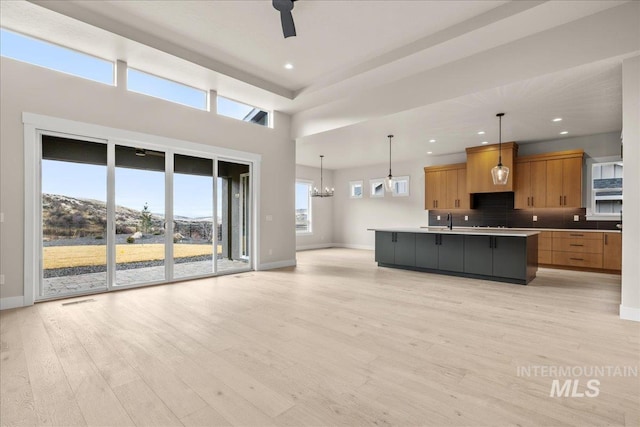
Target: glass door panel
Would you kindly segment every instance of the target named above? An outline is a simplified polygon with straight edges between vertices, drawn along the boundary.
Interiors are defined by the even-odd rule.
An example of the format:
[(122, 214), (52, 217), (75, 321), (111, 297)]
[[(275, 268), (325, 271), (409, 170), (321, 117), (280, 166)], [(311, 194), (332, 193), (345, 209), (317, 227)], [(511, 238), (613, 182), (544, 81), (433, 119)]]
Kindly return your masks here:
[(249, 244), (250, 238), (250, 208), (248, 203), (251, 198), (250, 181), (250, 165), (226, 161), (218, 161), (217, 196), (217, 273), (227, 273), (246, 270), (250, 268)]
[(107, 193), (107, 144), (90, 142), (48, 135), (42, 135), (41, 188), (42, 240), (42, 279), (38, 298), (46, 298), (66, 296), (107, 289), (107, 243), (106, 235), (107, 213), (106, 205)]
[(115, 286), (124, 286), (165, 281), (165, 152), (115, 145)]
[(179, 279), (205, 275), (214, 273), (214, 228), (213, 193), (214, 187), (213, 160), (176, 154), (174, 158), (173, 191), (173, 206), (174, 232), (173, 236), (174, 278)]

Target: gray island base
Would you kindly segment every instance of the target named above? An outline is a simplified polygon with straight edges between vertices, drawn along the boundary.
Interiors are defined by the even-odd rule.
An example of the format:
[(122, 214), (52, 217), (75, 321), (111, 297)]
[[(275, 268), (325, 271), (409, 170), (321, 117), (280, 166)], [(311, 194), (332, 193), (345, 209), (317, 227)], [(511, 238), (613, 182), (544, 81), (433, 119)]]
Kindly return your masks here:
[(375, 260), (380, 267), (388, 267), (473, 278), (526, 285), (535, 278), (538, 267), (538, 232), (506, 229), (487, 229), (407, 228), (381, 228), (369, 230), (375, 232)]

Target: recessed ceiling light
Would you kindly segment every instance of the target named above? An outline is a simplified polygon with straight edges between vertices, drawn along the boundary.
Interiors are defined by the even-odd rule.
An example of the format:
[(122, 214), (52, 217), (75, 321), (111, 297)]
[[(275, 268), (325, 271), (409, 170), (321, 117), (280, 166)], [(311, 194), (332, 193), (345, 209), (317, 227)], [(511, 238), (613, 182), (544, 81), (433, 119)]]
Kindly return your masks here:
[(432, 151), (428, 151), (427, 154), (432, 154), (433, 152)]
[(569, 133), (568, 131), (564, 131), (560, 132), (561, 135), (565, 135)]
[(555, 118), (551, 121), (555, 122), (559, 122), (563, 120), (562, 118), (558, 117), (556, 118)]
[(482, 142), (480, 143), (484, 145), (488, 144), (488, 141), (484, 141)]
[(430, 143), (434, 143), (437, 141), (434, 139), (429, 140)]
[(485, 133), (485, 131), (480, 131), (476, 134), (480, 135), (484, 135)]
[(284, 66), (284, 68), (290, 70), (294, 68), (292, 64), (290, 63), (286, 63)]

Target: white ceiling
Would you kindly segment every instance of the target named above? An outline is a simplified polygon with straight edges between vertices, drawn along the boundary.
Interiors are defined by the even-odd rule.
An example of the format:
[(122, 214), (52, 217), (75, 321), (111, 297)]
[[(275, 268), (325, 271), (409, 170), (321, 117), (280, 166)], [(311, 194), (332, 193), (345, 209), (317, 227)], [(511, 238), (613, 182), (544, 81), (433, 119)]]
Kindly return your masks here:
[[(550, 123), (551, 116), (561, 116), (570, 136), (621, 130), (621, 58), (640, 53), (640, 2), (609, 0), (500, 1), (298, 0), (293, 11), (298, 35), (284, 40), (277, 12), (269, 0), (199, 1), (173, 1), (1, 0), (0, 23), (4, 27), (110, 59), (126, 60), (131, 66), (198, 87), (215, 89), (222, 95), (265, 108), (292, 114), (292, 138), (296, 139), (298, 163), (317, 166), (317, 155), (323, 153), (328, 168), (344, 168), (387, 161), (386, 135), (394, 132), (394, 160), (457, 152), (482, 141), (474, 132), (483, 127), (490, 142), (496, 142), (497, 111), (506, 111), (503, 140), (531, 141), (557, 138), (558, 125)], [(286, 62), (294, 64), (294, 70), (283, 69)], [(439, 140), (433, 145), (425, 141), (432, 138)]]

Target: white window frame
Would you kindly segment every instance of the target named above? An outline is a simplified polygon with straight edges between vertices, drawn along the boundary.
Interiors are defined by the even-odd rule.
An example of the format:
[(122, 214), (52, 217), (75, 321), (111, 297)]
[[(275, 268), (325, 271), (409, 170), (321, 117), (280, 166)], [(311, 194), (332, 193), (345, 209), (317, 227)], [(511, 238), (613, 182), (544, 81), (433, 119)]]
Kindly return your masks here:
[(313, 235), (313, 212), (311, 192), (314, 186), (314, 182), (309, 180), (301, 179), (295, 179), (296, 186), (299, 183), (304, 184), (309, 186), (309, 191), (307, 196), (308, 198), (308, 230), (298, 230), (296, 227), (296, 235)]
[[(252, 195), (251, 206), (252, 260), (250, 269), (259, 270), (261, 265), (260, 240), (260, 179), (262, 155), (258, 154), (171, 138), (80, 122), (32, 113), (23, 112), (24, 139), (25, 185), (24, 212), (25, 225), (24, 234), (24, 271), (23, 306), (33, 305), (36, 298), (36, 288), (40, 283), (41, 235), (41, 213), (40, 162), (41, 156), (40, 143), (42, 134), (78, 136), (93, 141), (103, 140), (106, 144), (117, 144), (165, 151), (167, 159), (173, 159), (173, 153), (184, 154), (245, 163), (250, 165)], [(172, 259), (172, 245), (166, 245), (165, 259)], [(117, 288), (121, 289), (150, 286), (145, 284)], [(167, 199), (172, 197), (172, 188), (166, 188)], [(111, 242), (109, 251), (115, 256), (115, 246)], [(162, 283), (174, 281), (170, 273)], [(167, 212), (167, 223), (172, 224), (170, 216)], [(165, 203), (170, 203), (166, 198)]]
[[(371, 198), (381, 198), (385, 197), (384, 178), (377, 178), (373, 179), (369, 179), (369, 194)], [(376, 186), (381, 183), (383, 187), (383, 191), (380, 195), (376, 195), (374, 191), (374, 186)]]
[[(410, 194), (410, 176), (400, 176), (392, 178), (394, 179), (394, 190), (392, 193), (393, 197), (408, 197)], [(396, 190), (396, 185), (402, 181), (406, 181), (407, 192), (399, 193)]]
[[(357, 181), (353, 181), (349, 182), (349, 192), (350, 198), (356, 199), (360, 199), (363, 198), (364, 194), (364, 187), (362, 179)], [(361, 192), (360, 195), (355, 195), (354, 192), (354, 188), (358, 186), (362, 187), (361, 188)]]

